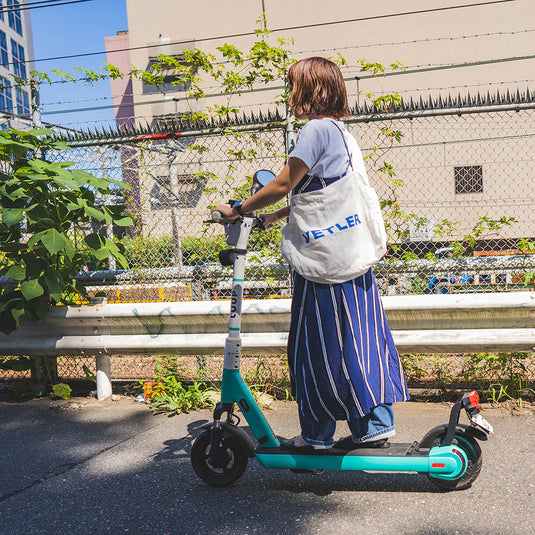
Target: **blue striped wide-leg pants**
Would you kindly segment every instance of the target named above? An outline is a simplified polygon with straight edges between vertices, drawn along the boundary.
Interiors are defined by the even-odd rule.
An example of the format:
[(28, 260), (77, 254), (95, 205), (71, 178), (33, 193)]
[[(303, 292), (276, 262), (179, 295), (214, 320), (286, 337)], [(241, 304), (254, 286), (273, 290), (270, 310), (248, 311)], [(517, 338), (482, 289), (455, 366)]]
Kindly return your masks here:
[[(338, 284), (320, 284), (309, 281), (295, 273), (288, 351), (288, 357), (293, 394), (297, 401), (302, 427), (310, 427), (304, 437), (311, 442), (330, 444), (333, 439), (325, 436), (325, 431), (332, 429), (333, 434), (336, 420), (349, 420), (354, 439), (359, 439), (355, 430), (360, 426), (365, 433), (365, 422), (381, 419), (375, 413), (387, 414), (377, 407), (409, 399), (406, 381), (380, 299), (371, 269), (367, 273), (352, 280)], [(314, 431), (322, 436), (310, 436)], [(391, 425), (384, 424), (389, 428), (393, 428), (393, 416)]]

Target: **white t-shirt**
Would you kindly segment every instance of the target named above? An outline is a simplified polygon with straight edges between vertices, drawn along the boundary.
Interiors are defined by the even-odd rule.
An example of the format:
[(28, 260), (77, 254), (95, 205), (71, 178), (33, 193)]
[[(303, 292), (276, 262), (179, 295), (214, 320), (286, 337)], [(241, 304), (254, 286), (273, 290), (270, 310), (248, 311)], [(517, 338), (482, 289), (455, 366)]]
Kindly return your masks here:
[(362, 176), (367, 177), (364, 163), (360, 149), (354, 137), (347, 131), (343, 122), (327, 118), (310, 120), (301, 130), (295, 146), (290, 156), (298, 158), (304, 162), (309, 169), (307, 175), (325, 178), (334, 178), (343, 175), (346, 171), (352, 169), (348, 165), (349, 159), (342, 135), (343, 135), (351, 156), (354, 170), (361, 170)]

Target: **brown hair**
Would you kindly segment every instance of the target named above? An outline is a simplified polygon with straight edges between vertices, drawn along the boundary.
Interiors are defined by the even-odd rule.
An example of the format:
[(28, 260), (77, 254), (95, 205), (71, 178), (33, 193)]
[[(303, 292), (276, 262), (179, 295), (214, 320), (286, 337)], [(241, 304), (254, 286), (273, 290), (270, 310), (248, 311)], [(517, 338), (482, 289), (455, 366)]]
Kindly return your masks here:
[(321, 116), (329, 116), (339, 119), (348, 115), (348, 106), (346, 86), (340, 69), (333, 61), (320, 57), (311, 57), (299, 61), (290, 66), (287, 77), (291, 92), (289, 101), (290, 107), (296, 117), (313, 114)]

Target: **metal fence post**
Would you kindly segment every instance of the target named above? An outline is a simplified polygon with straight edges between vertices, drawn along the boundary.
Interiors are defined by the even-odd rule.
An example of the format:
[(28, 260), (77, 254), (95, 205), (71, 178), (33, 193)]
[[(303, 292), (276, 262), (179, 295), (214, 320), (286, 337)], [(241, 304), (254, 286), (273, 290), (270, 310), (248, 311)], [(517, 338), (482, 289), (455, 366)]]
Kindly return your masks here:
[(289, 155), (293, 149), (295, 145), (296, 140), (295, 123), (295, 119), (288, 108), (287, 114), (287, 118), (285, 134), (285, 146), (286, 154)]
[(183, 264), (181, 234), (179, 207), (179, 203), (180, 193), (178, 187), (178, 165), (176, 161), (176, 157), (174, 157), (169, 164), (169, 174), (170, 190), (172, 194), (171, 205), (172, 232), (173, 234), (173, 245), (174, 265), (180, 268)]
[(110, 355), (103, 354), (96, 356), (96, 375), (97, 397), (99, 401), (105, 400), (111, 397), (112, 393), (111, 370), (111, 362)]

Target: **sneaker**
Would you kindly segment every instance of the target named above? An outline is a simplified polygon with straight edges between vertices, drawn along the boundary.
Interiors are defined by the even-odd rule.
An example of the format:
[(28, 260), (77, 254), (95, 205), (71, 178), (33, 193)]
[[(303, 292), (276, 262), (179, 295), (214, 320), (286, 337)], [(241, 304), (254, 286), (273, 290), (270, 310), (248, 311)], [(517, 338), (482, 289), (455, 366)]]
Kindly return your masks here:
[(330, 447), (324, 445), (310, 444), (304, 441), (304, 439), (299, 435), (292, 439), (281, 442), (280, 447), (283, 449), (290, 451), (304, 453), (311, 453), (319, 451), (324, 450), (330, 449)]

